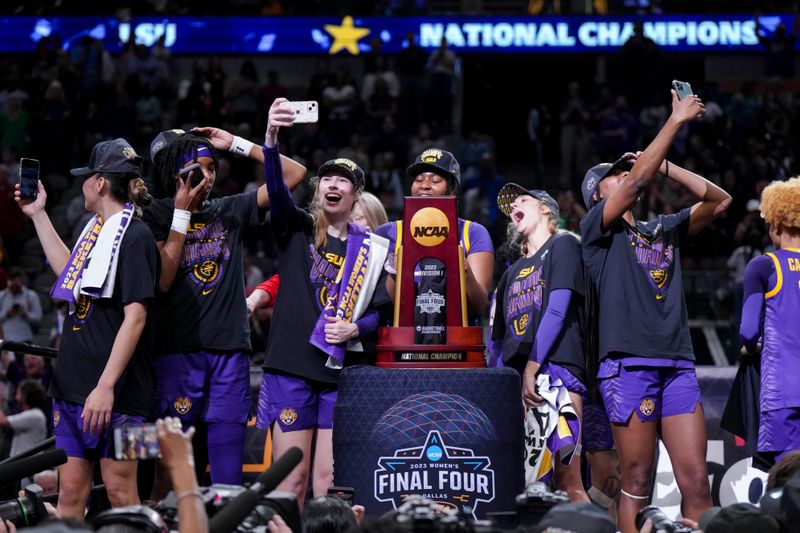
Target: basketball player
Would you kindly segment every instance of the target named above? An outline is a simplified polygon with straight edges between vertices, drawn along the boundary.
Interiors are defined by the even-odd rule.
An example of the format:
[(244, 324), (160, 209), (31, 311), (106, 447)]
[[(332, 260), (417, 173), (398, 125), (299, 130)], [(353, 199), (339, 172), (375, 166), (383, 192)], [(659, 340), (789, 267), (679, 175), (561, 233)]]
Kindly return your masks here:
[[(697, 175), (665, 160), (668, 149), (682, 126), (704, 112), (703, 104), (697, 96), (688, 96), (679, 101), (673, 90), (671, 115), (650, 145), (641, 154), (627, 154), (613, 165), (606, 163), (594, 166), (586, 174), (582, 183), (584, 201), (589, 211), (581, 222), (583, 257), (588, 271), (598, 291), (599, 345), (600, 364), (597, 377), (619, 455), (621, 488), (618, 517), (622, 533), (636, 533), (635, 515), (648, 502), (658, 431), (668, 451), (682, 497), (683, 516), (696, 520), (711, 504), (706, 462), (706, 429), (694, 367), (694, 360), (681, 281), (681, 247), (686, 238), (700, 231), (729, 206), (732, 198), (719, 187)], [(632, 211), (642, 193), (657, 172), (687, 188), (701, 201), (670, 215), (661, 215), (647, 222), (637, 221)]]

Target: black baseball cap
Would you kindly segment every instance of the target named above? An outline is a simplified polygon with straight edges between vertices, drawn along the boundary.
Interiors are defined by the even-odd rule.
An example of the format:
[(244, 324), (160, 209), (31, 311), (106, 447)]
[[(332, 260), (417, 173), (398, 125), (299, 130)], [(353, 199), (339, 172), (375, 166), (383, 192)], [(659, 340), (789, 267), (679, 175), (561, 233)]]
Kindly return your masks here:
[(549, 208), (554, 219), (558, 218), (560, 210), (559, 206), (556, 200), (545, 191), (534, 189), (527, 190), (515, 183), (506, 183), (500, 190), (496, 201), (501, 212), (507, 216), (510, 216), (512, 209), (511, 205), (520, 195), (528, 195), (538, 200)]
[(596, 190), (600, 182), (607, 176), (616, 174), (622, 171), (630, 170), (632, 164), (630, 156), (624, 155), (613, 163), (601, 163), (590, 168), (586, 173), (582, 182), (581, 188), (584, 204), (587, 209), (591, 209), (596, 202), (593, 199)]
[(459, 163), (451, 152), (444, 150), (434, 148), (426, 150), (419, 154), (412, 165), (407, 168), (407, 175), (413, 178), (425, 172), (430, 172), (448, 178), (456, 183), (460, 183), (461, 176)]
[(776, 519), (762, 512), (756, 507), (748, 503), (736, 503), (720, 509), (704, 526), (703, 531), (707, 533), (748, 533), (752, 532), (765, 533), (779, 533), (780, 527)]
[(617, 529), (614, 521), (603, 511), (591, 504), (562, 503), (551, 508), (542, 518), (533, 531), (540, 533), (558, 532), (585, 533), (616, 533)]
[(93, 148), (87, 166), (70, 170), (70, 174), (74, 176), (90, 176), (96, 173), (133, 173), (141, 176), (142, 159), (125, 139), (118, 138), (113, 140), (97, 143)]
[(160, 132), (151, 143), (150, 148), (150, 159), (154, 164), (156, 154), (176, 138), (186, 133), (184, 130), (180, 129), (172, 129)]
[(355, 186), (358, 191), (362, 191), (365, 186), (365, 174), (362, 168), (352, 160), (345, 158), (337, 158), (326, 162), (321, 165), (318, 170), (317, 174), (318, 178), (331, 173), (337, 173), (349, 179)]

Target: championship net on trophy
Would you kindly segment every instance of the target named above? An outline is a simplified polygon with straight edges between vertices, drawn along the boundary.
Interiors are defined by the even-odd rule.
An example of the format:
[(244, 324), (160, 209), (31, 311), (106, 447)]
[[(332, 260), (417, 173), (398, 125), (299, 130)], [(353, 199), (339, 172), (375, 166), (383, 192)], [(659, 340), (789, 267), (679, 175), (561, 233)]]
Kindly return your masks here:
[(455, 197), (405, 197), (403, 223), (398, 223), (396, 249), (396, 280), (393, 327), (380, 328), (377, 350), (377, 366), (388, 368), (475, 368), (484, 366), (484, 347), (481, 327), (468, 326), (464, 252), (459, 243), (459, 229)]

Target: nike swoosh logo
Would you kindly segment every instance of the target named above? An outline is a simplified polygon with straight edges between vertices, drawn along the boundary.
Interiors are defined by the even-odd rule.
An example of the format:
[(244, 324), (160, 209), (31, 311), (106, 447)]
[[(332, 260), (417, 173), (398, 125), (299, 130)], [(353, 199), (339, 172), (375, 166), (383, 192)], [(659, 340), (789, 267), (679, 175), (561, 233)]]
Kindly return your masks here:
[(208, 290), (201, 291), (203, 295), (207, 295), (211, 293), (214, 290), (212, 289)]
[(662, 295), (656, 295), (656, 299), (659, 300), (661, 300), (665, 297)]
[(82, 326), (72, 326), (72, 330), (74, 331), (78, 331), (82, 329)]

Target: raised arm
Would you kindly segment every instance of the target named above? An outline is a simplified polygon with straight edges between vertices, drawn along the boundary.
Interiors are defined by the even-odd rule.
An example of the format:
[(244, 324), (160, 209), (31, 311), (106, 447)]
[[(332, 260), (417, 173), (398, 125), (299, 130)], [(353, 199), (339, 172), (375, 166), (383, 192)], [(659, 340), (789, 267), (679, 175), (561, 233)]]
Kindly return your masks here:
[(704, 112), (704, 106), (698, 97), (694, 96), (687, 97), (679, 101), (675, 92), (671, 90), (672, 96), (672, 113), (655, 138), (646, 149), (635, 157), (635, 163), (625, 179), (621, 180), (618, 188), (608, 197), (603, 210), (603, 226), (607, 228), (611, 226), (635, 205), (640, 195), (652, 180), (664, 160), (673, 141), (682, 125), (692, 120)]
[(288, 223), (289, 217), (294, 209), (294, 204), (283, 175), (282, 163), (278, 149), (278, 132), (281, 127), (292, 127), (294, 119), (294, 113), (291, 107), (283, 104), (288, 101), (284, 98), (278, 98), (273, 103), (269, 111), (268, 123), (263, 150), (265, 183), (271, 206), (271, 223), (275, 234), (281, 234)]
[(174, 201), (174, 209), (172, 225), (165, 241), (159, 241), (157, 244), (161, 258), (161, 266), (159, 280), (159, 291), (167, 292), (174, 281), (180, 264), (184, 245), (191, 217), (191, 212), (202, 203), (211, 184), (211, 180), (206, 176), (197, 186), (192, 187), (189, 179), (183, 180), (176, 177), (176, 191)]
[[(262, 164), (265, 162), (265, 156), (260, 146), (232, 134), (223, 129), (210, 127), (193, 128), (196, 133), (207, 136), (216, 149), (227, 151), (247, 157)], [(297, 187), (305, 178), (307, 171), (306, 167), (291, 158), (281, 155), (280, 159), (282, 164), (284, 179), (290, 191)], [(257, 202), (260, 209), (269, 209), (269, 198), (266, 185), (262, 185), (257, 192)], [(285, 102), (285, 99), (278, 99)]]
[(691, 210), (688, 233), (694, 235), (704, 228), (729, 207), (733, 198), (725, 191), (713, 183), (698, 175), (679, 166), (665, 160), (660, 167), (659, 172), (681, 184), (701, 200), (693, 205)]
[(23, 212), (33, 221), (37, 235), (53, 272), (58, 276), (63, 271), (70, 257), (70, 251), (64, 243), (54, 228), (45, 210), (46, 198), (46, 192), (41, 181), (38, 181), (38, 198), (32, 202), (25, 201), (21, 198), (20, 185), (16, 184), (15, 199)]

